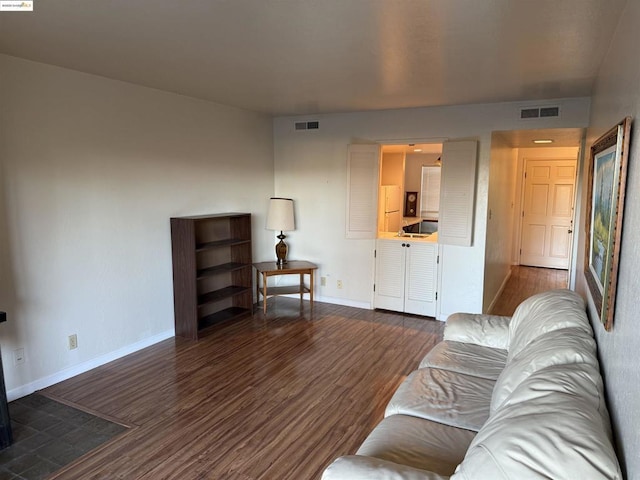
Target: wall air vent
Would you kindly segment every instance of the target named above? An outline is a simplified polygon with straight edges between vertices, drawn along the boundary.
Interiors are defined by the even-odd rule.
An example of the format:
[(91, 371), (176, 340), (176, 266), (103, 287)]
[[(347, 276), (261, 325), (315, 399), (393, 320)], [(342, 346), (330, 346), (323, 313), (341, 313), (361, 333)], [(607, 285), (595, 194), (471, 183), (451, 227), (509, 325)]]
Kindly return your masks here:
[(520, 109), (520, 118), (523, 119), (535, 118), (539, 118), (540, 114), (539, 113), (539, 108), (528, 108), (524, 109)]
[(560, 116), (560, 107), (556, 106), (547, 106), (545, 107), (529, 107), (520, 109), (520, 119), (548, 118), (556, 118)]
[(541, 108), (540, 109), (540, 117), (559, 117), (559, 107), (543, 107)]
[(308, 122), (295, 122), (295, 130), (306, 130), (319, 129), (319, 122), (317, 121), (310, 121)]

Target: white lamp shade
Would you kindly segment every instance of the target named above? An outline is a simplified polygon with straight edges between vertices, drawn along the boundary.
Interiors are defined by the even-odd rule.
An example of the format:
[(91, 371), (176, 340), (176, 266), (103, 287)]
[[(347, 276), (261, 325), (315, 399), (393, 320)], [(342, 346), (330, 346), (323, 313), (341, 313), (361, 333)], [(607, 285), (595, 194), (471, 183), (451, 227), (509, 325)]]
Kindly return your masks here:
[(278, 198), (272, 197), (270, 200), (266, 224), (266, 229), (278, 231), (289, 231), (295, 229), (294, 219), (293, 200), (288, 198)]

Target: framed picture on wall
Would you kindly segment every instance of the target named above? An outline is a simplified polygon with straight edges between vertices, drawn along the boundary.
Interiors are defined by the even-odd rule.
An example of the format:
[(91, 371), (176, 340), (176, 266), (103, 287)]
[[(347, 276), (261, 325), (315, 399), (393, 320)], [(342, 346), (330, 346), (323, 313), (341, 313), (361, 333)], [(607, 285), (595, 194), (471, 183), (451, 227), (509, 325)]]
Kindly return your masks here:
[(626, 181), (631, 118), (627, 117), (595, 141), (591, 147), (589, 168), (587, 213), (586, 218), (585, 273), (587, 284), (601, 321), (607, 331), (611, 330), (613, 323), (620, 250)]

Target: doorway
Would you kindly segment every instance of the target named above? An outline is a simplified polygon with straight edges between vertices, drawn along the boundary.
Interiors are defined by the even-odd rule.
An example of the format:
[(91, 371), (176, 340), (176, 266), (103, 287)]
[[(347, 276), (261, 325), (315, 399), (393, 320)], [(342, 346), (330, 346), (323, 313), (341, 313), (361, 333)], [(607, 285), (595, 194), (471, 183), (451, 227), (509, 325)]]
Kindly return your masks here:
[[(529, 264), (543, 266), (540, 268), (567, 269), (567, 288), (575, 285), (576, 259), (575, 242), (578, 236), (568, 230), (575, 230), (575, 219), (578, 215), (579, 200), (576, 186), (580, 180), (575, 174), (580, 172), (581, 158), (580, 151), (584, 144), (584, 129), (580, 128), (552, 129), (497, 131), (492, 132), (485, 251), (485, 264), (483, 309), (488, 312), (498, 299), (514, 270), (514, 266)], [(538, 161), (556, 161), (570, 160), (570, 168), (553, 175), (572, 177), (571, 186), (560, 186), (555, 179), (539, 186), (526, 186), (525, 173), (527, 167), (543, 166), (542, 170), (550, 166)], [(564, 216), (568, 218), (568, 223), (564, 224), (546, 220), (536, 227), (533, 221), (523, 226), (525, 202), (529, 202), (527, 211), (537, 213), (536, 209), (541, 210), (565, 208)], [(545, 245), (548, 256), (562, 256), (565, 263), (557, 264), (534, 262), (527, 253), (544, 251)], [(559, 196), (560, 205), (555, 204), (554, 188)], [(541, 172), (527, 173), (530, 180)], [(521, 249), (526, 257), (521, 259)], [(548, 143), (539, 144), (540, 139)]]

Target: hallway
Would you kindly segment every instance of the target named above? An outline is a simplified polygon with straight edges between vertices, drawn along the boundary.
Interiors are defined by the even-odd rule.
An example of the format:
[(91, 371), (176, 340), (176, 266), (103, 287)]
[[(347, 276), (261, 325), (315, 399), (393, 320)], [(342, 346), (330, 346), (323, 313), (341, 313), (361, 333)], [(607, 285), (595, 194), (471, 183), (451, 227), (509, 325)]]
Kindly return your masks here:
[(497, 315), (506, 315), (511, 316), (519, 304), (527, 298), (538, 293), (554, 289), (566, 288), (568, 284), (568, 271), (524, 266), (513, 266), (511, 275), (502, 293), (490, 313)]

